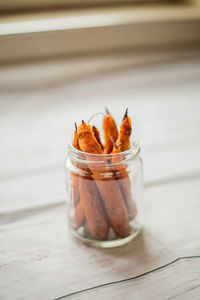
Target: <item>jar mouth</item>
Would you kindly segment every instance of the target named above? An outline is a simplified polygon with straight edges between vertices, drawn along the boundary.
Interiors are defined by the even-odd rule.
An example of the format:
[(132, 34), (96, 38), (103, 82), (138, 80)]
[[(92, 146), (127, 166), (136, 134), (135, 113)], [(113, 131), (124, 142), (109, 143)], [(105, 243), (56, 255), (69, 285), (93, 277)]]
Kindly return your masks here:
[[(127, 150), (123, 152), (117, 153), (111, 154), (113, 153), (107, 154), (95, 154), (91, 153), (83, 152), (77, 149), (73, 146), (72, 142), (69, 142), (69, 149), (68, 153), (70, 158), (74, 161), (80, 162), (83, 163), (93, 163), (104, 164), (106, 159), (107, 163), (108, 161), (112, 161), (112, 157), (118, 158), (120, 162), (126, 162), (126, 161), (135, 159), (141, 151), (138, 140), (134, 135), (131, 145), (130, 149)], [(114, 163), (116, 164), (111, 164), (114, 165), (119, 163)]]

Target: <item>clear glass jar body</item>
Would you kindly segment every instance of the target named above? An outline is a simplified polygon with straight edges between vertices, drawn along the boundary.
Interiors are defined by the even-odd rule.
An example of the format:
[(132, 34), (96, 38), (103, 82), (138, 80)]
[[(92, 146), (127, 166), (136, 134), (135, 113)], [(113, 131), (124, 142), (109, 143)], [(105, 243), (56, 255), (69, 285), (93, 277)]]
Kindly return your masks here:
[(122, 245), (130, 241), (139, 233), (141, 226), (141, 208), (143, 192), (143, 169), (142, 160), (139, 154), (140, 150), (138, 143), (134, 142), (129, 150), (122, 153), (102, 155), (86, 153), (79, 151), (70, 145), (66, 165), (67, 199), (67, 210), (69, 225), (72, 231), (73, 235), (83, 242), (90, 245), (108, 248)]

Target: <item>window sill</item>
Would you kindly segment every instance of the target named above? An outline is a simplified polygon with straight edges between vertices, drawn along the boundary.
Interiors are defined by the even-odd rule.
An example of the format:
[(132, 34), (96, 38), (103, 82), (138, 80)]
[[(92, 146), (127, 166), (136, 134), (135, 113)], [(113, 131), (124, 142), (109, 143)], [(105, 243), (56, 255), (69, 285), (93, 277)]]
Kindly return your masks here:
[(200, 14), (200, 6), (182, 6), (168, 5), (166, 6), (157, 6), (127, 7), (111, 9), (112, 8), (81, 11), (72, 11), (26, 15), (22, 16), (2, 17), (0, 25), (0, 62), (4, 63), (12, 61), (37, 58), (65, 56), (114, 50), (121, 50), (126, 49), (176, 45), (189, 44), (199, 44), (200, 40), (199, 32)]

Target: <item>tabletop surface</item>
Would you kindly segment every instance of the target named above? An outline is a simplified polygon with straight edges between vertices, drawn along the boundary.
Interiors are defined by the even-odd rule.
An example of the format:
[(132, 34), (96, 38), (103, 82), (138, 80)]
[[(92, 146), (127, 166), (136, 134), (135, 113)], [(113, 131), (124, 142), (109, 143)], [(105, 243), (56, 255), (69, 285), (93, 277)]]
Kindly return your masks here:
[[(3, 91), (0, 95), (0, 133), (1, 139), (0, 200), (0, 299), (149, 299), (200, 299), (200, 157), (200, 59), (190, 59), (149, 65), (134, 69), (128, 68), (118, 71), (85, 76), (66, 84), (64, 78), (59, 78), (57, 82), (41, 88), (19, 89), (15, 91)], [(109, 249), (92, 248), (81, 243), (72, 237), (67, 226), (65, 202), (65, 161), (67, 150), (67, 141), (71, 135), (74, 121), (87, 120), (93, 113), (103, 111), (106, 105), (120, 119), (127, 106), (133, 121), (133, 128), (140, 140), (144, 165), (144, 218), (142, 232), (130, 243), (121, 247)]]

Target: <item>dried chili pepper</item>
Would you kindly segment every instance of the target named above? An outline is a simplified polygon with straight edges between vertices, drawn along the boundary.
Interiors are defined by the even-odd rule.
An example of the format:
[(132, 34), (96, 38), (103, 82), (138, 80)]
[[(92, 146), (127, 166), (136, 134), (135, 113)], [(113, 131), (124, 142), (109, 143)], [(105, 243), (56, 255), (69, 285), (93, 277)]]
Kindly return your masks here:
[(99, 133), (98, 129), (94, 126), (92, 126), (92, 129), (96, 139), (100, 145), (102, 149), (103, 151), (104, 149), (104, 148), (101, 142), (100, 134)]
[[(97, 167), (90, 164), (89, 166), (92, 173), (92, 176), (98, 188), (109, 222), (115, 233), (119, 237), (127, 237), (130, 233), (130, 228), (128, 215), (126, 207), (124, 203), (122, 194), (116, 181), (111, 170), (110, 176), (104, 177), (105, 173), (105, 167)], [(101, 147), (97, 141), (92, 130), (86, 123), (82, 122), (77, 131), (79, 142), (80, 149), (84, 152), (95, 154), (103, 154)], [(102, 217), (102, 210), (91, 213), (91, 219), (100, 218), (105, 221), (106, 220), (105, 213)], [(106, 159), (102, 156), (101, 161), (104, 161), (106, 166), (107, 162)], [(87, 216), (88, 223), (88, 227), (91, 233), (89, 221)], [(89, 154), (86, 154), (88, 160), (91, 159)], [(91, 160), (95, 160), (94, 155)], [(87, 199), (84, 200), (87, 202)]]
[[(93, 238), (105, 240), (108, 234), (109, 228), (108, 224), (101, 202), (96, 185), (92, 177), (80, 176), (80, 181), (79, 181), (81, 193), (80, 191), (80, 200), (82, 204), (86, 218), (86, 222), (88, 229), (88, 231)], [(89, 152), (88, 149), (92, 149), (93, 152), (103, 153), (100, 145), (97, 141), (94, 135), (92, 128), (83, 121), (82, 120), (82, 124), (79, 126), (77, 131), (78, 135), (80, 149), (85, 152)], [(94, 139), (95, 143), (92, 142), (91, 139)]]
[(104, 138), (104, 153), (108, 154), (112, 152), (113, 147), (113, 143), (111, 142), (110, 137), (114, 140), (114, 143), (117, 140), (118, 136), (118, 132), (116, 124), (112, 116), (106, 108), (106, 114), (103, 120), (103, 124)]
[(87, 125), (83, 120), (82, 123), (77, 129), (77, 133), (79, 141), (79, 145), (80, 149), (84, 152), (91, 153), (99, 154), (103, 154), (103, 151), (100, 145), (97, 141), (93, 131), (90, 125)]
[[(118, 135), (117, 141), (116, 139), (116, 144), (121, 152), (128, 150), (130, 147), (130, 137), (132, 130), (131, 124), (131, 120), (128, 116), (128, 110), (127, 108), (123, 118), (120, 128), (119, 137)], [(115, 142), (115, 141), (113, 138), (114, 142)]]
[[(125, 203), (128, 210), (130, 220), (134, 219), (137, 213), (137, 210), (135, 202), (133, 199), (131, 191), (131, 182), (128, 174), (126, 170), (127, 169), (120, 164), (116, 166), (115, 177), (118, 181), (120, 188), (122, 192)], [(115, 144), (113, 140), (114, 146), (113, 153), (119, 153), (128, 150), (130, 147), (130, 137), (132, 130), (132, 124), (131, 120), (128, 116), (128, 109), (126, 109), (120, 128), (119, 136)], [(120, 162), (122, 159), (122, 157), (118, 155), (114, 156), (113, 155), (112, 163)]]

